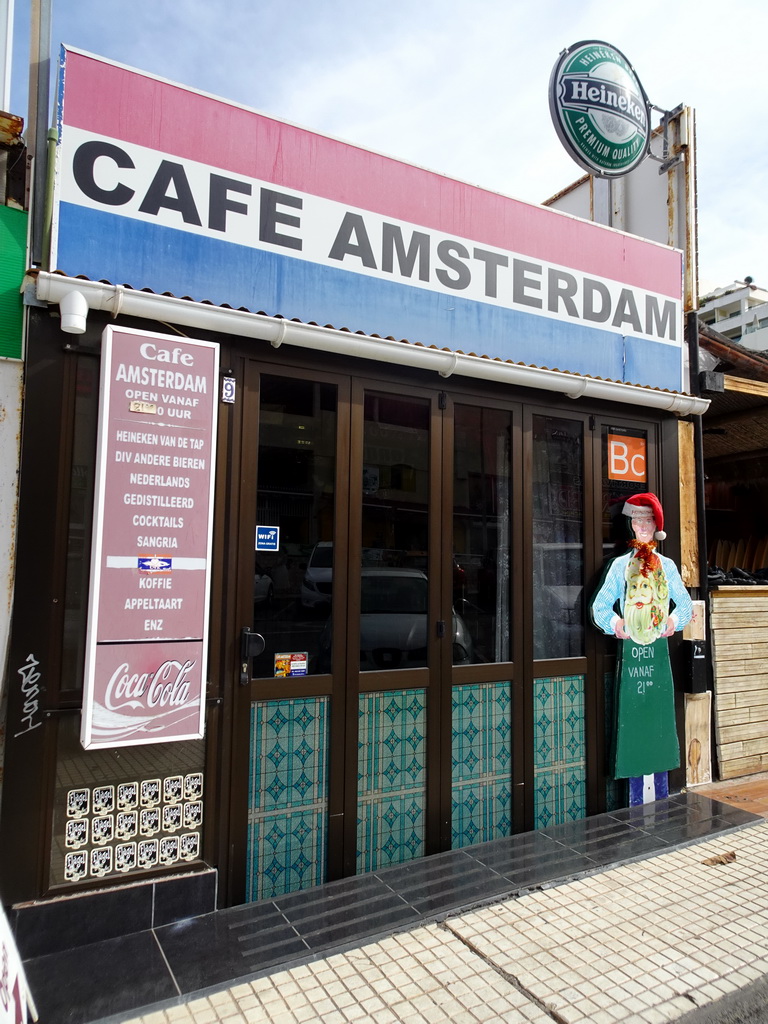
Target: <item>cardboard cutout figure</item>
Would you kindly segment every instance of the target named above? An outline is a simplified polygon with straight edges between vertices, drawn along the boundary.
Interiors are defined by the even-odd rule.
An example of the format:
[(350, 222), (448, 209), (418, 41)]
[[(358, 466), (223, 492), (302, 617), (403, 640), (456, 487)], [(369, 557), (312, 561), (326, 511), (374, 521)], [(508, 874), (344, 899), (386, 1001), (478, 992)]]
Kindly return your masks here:
[(594, 624), (606, 634), (615, 635), (620, 642), (616, 682), (616, 723), (613, 754), (613, 774), (616, 779), (653, 775), (680, 766), (680, 754), (675, 718), (673, 682), (666, 639), (687, 624), (692, 615), (692, 603), (673, 561), (656, 553), (656, 541), (665, 539), (662, 507), (656, 494), (644, 493), (628, 498), (622, 513), (628, 517), (634, 537), (627, 553), (611, 560), (592, 602), (591, 613)]

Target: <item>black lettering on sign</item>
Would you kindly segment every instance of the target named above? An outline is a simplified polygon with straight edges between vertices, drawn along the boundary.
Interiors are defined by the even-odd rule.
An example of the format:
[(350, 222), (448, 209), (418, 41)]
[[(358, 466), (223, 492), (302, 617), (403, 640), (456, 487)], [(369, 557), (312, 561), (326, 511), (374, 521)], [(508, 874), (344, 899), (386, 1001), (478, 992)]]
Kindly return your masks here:
[(228, 211), (243, 214), (248, 214), (248, 205), (234, 200), (227, 194), (232, 191), (250, 196), (252, 192), (252, 186), (246, 182), (236, 180), (212, 173), (210, 177), (209, 192), (209, 210), (208, 225), (211, 230), (226, 231), (226, 216)]
[(612, 322), (612, 326), (619, 327), (626, 323), (630, 325), (633, 330), (638, 333), (642, 333), (642, 325), (633, 292), (627, 288), (623, 288), (620, 294)]
[(474, 248), (473, 253), (474, 258), (481, 261), (485, 264), (485, 273), (484, 292), (487, 297), (497, 298), (497, 279), (499, 267), (507, 267), (509, 263), (508, 257), (499, 253), (479, 248)]
[(110, 143), (102, 141), (89, 141), (82, 144), (73, 155), (73, 175), (78, 186), (87, 197), (97, 202), (113, 206), (125, 205), (136, 193), (125, 184), (117, 184), (113, 189), (109, 190), (100, 187), (95, 181), (95, 167), (97, 159), (104, 158), (112, 160), (118, 168), (126, 168), (133, 169), (135, 166), (131, 158), (120, 148)]
[(609, 290), (602, 282), (589, 278), (584, 278), (583, 289), (584, 293), (583, 300), (583, 319), (597, 322), (604, 322), (609, 319), (611, 311), (611, 300)]
[(578, 310), (574, 300), (577, 290), (577, 281), (573, 275), (559, 270), (550, 268), (548, 272), (548, 310), (557, 313), (561, 300), (568, 315), (572, 317), (579, 318)]
[[(140, 212), (157, 215), (161, 207), (180, 212), (185, 223), (202, 226), (200, 219), (183, 165), (163, 159), (139, 208)], [(169, 188), (172, 184), (175, 194), (169, 194)]]
[(402, 230), (400, 226), (384, 222), (382, 226), (382, 271), (392, 273), (394, 269), (394, 258), (396, 253), (400, 276), (411, 277), (418, 258), (418, 278), (422, 281), (428, 281), (430, 269), (430, 236), (423, 232), (414, 231), (411, 235), (411, 239), (406, 252)]
[(540, 291), (542, 269), (541, 265), (518, 259), (514, 259), (513, 264), (513, 301), (517, 304), (538, 308), (542, 308), (542, 299), (538, 296), (529, 294), (529, 291)]
[(302, 250), (302, 240), (297, 237), (280, 233), (276, 229), (277, 224), (300, 228), (300, 218), (279, 209), (278, 206), (286, 206), (296, 209), (302, 209), (304, 203), (301, 198), (263, 188), (260, 195), (260, 221), (259, 240), (297, 250)]
[(659, 302), (655, 296), (646, 295), (645, 301), (646, 311), (646, 334), (662, 337), (668, 336), (671, 341), (676, 340), (676, 316), (675, 304), (673, 300), (664, 300), (663, 310), (659, 311)]
[(370, 240), (362, 216), (358, 214), (346, 213), (329, 253), (329, 258), (341, 261), (348, 255), (358, 257), (364, 266), (373, 269), (377, 269)]
[(441, 283), (447, 287), (459, 290), (467, 289), (471, 281), (471, 273), (468, 267), (461, 261), (469, 258), (469, 253), (464, 245), (457, 241), (449, 240), (442, 240), (437, 247), (437, 254), (440, 260), (451, 270), (455, 273), (455, 277), (450, 276), (448, 272), (440, 268), (436, 270), (436, 276)]

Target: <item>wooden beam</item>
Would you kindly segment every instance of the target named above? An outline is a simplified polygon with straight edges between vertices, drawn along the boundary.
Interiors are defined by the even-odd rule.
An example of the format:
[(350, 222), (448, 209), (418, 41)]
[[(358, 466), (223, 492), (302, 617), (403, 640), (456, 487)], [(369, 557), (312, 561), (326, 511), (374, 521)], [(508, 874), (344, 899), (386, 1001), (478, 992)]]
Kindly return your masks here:
[(734, 601), (738, 599), (744, 600), (755, 599), (762, 604), (762, 608), (766, 606), (765, 598), (768, 593), (768, 586), (746, 584), (742, 585), (727, 586), (713, 590), (711, 593), (713, 611), (718, 603), (723, 600)]
[(696, 495), (696, 469), (694, 439), (694, 423), (682, 420), (678, 424), (679, 473), (681, 556), (680, 573), (686, 587), (699, 587), (698, 527)]
[(729, 391), (761, 396), (768, 398), (768, 382), (743, 378), (727, 374), (724, 374), (723, 378), (725, 390)]

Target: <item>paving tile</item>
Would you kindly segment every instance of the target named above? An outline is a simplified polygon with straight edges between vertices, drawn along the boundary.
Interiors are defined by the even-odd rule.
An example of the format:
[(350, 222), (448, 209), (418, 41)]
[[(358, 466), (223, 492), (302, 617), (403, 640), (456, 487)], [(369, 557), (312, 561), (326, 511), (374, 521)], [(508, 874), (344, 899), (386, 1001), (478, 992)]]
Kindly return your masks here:
[(378, 873), (381, 880), (422, 915), (431, 916), (509, 892), (511, 887), (508, 881), (490, 868), (460, 851), (452, 851), (447, 854), (442, 854), (390, 868)]
[[(322, 1005), (325, 1021), (384, 1024), (401, 1019), (408, 1024), (476, 1024), (482, 1019), (537, 1022), (551, 1019), (473, 952), (474, 947), (559, 1010), (564, 1021), (589, 1022), (664, 1019), (675, 1013), (687, 983), (706, 1001), (724, 982), (746, 984), (768, 947), (768, 881), (768, 842), (764, 822), (740, 808), (688, 794), (641, 809), (633, 809), (459, 850), (320, 887), (155, 930), (175, 980), (186, 993), (233, 981), (234, 988), (187, 1007), (147, 1008), (145, 1015), (167, 1013), (146, 1024), (207, 1024), (202, 1018), (213, 1013), (210, 1023), (315, 1024)], [(736, 863), (704, 872), (700, 861), (723, 849), (724, 840), (739, 847)], [(409, 1019), (392, 1010), (410, 999), (423, 1008)], [(288, 969), (284, 966), (335, 949), (350, 950)], [(275, 972), (248, 985), (235, 980), (270, 969)], [(427, 923), (447, 915), (447, 928)], [(705, 953), (721, 949), (710, 965)], [(609, 996), (601, 990), (609, 973)], [(379, 943), (370, 937), (389, 932)]]
[(156, 929), (155, 934), (170, 967), (179, 990), (183, 993), (190, 993), (252, 974), (263, 968), (308, 955), (309, 947), (286, 922), (263, 918), (264, 924), (261, 929), (251, 922), (247, 927), (232, 927), (226, 915), (212, 914)]
[(323, 905), (330, 909), (334, 907), (340, 907), (375, 897), (378, 894), (389, 891), (383, 882), (373, 873), (335, 881), (320, 886), (282, 895), (274, 898), (272, 902), (282, 911), (298, 919), (301, 906), (314, 907)]
[(662, 840), (654, 835), (640, 833), (636, 832), (632, 836), (608, 837), (601, 841), (589, 843), (581, 850), (593, 864), (603, 866), (622, 861), (648, 857), (663, 852), (668, 846)]

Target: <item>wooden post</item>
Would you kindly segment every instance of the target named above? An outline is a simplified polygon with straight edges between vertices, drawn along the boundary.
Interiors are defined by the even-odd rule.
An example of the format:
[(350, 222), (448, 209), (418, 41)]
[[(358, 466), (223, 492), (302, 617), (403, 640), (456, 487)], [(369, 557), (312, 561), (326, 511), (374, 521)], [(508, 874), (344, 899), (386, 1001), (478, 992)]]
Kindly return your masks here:
[(712, 782), (710, 729), (711, 701), (711, 692), (685, 694), (685, 751), (686, 785), (690, 787)]
[(680, 497), (681, 562), (680, 568), (682, 581), (688, 587), (698, 587), (700, 583), (698, 543), (698, 522), (696, 496), (696, 471), (693, 423), (681, 420), (678, 424), (678, 436), (680, 483), (679, 487)]

